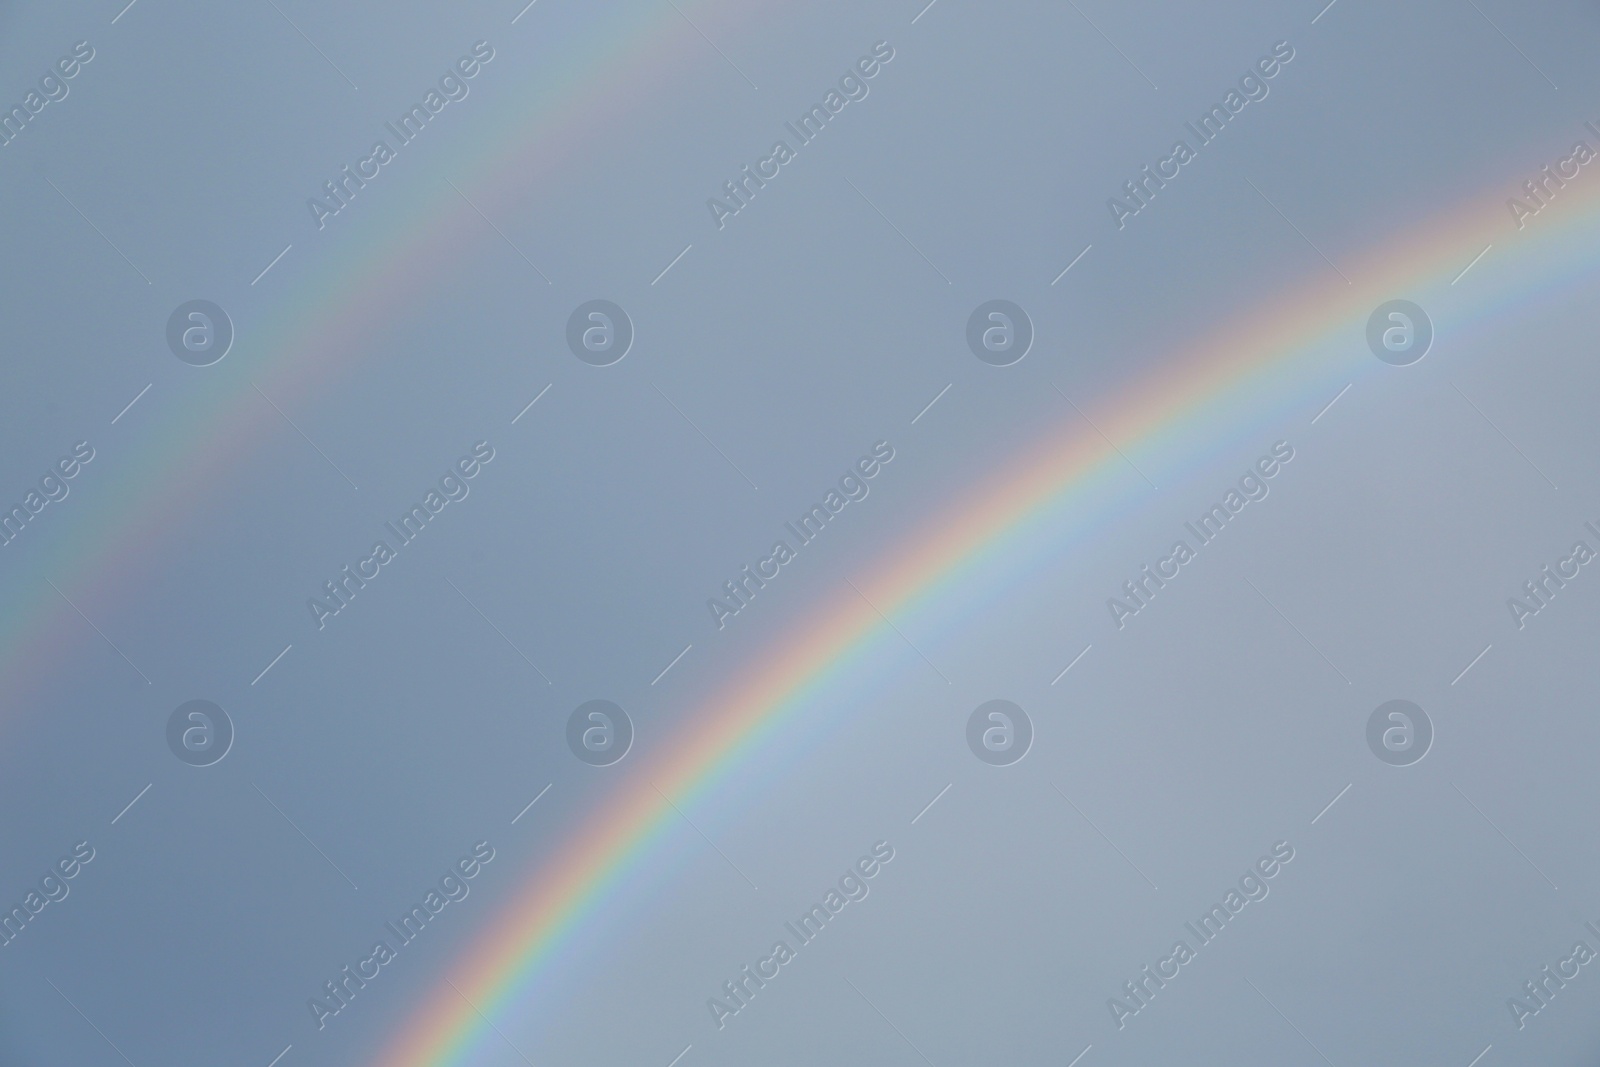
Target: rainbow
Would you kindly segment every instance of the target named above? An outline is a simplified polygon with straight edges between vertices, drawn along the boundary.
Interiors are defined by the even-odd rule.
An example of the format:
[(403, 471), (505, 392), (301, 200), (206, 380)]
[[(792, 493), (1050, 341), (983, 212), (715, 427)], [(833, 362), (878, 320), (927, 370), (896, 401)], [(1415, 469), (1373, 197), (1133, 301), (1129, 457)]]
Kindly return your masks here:
[[(686, 719), (678, 733), (623, 776), (616, 791), (585, 817), (469, 946), (376, 1058), (387, 1067), (445, 1067), (466, 1062), (482, 1044), (499, 1040), (488, 1020), (509, 1016), (620, 900), (627, 879), (647, 870), (676, 826), (668, 796), (687, 809), (709, 797), (798, 720), (821, 729), (817, 695), (855, 671), (891, 633), (873, 606), (889, 617), (923, 618), (999, 574), (1037, 566), (1108, 520), (1109, 509), (1084, 506), (1114, 498), (1130, 478), (1120, 456), (1072, 418), (1019, 457), (1002, 480), (979, 485), (867, 573), (866, 602), (848, 591), (825, 600)], [(276, 319), (236, 315), (240, 339), (229, 359), (187, 387), (183, 408), (139, 429), (131, 458), (103, 448), (100, 462), (121, 464), (118, 480), (89, 494), (42, 553), (39, 568), (79, 604), (136, 600), (173, 528), (172, 515), (191, 512), (264, 441), (283, 432), (278, 417), (253, 391), (252, 380), (283, 403), (332, 389), (375, 347), (373, 336), (426, 298), (427, 275), (414, 264), (450, 262), (482, 237), (476, 215), (442, 181), (448, 175), (484, 205), (569, 177), (574, 145), (683, 72), (674, 50), (704, 45), (667, 5), (658, 19), (623, 28), (599, 18), (569, 28), (558, 66), (538, 71), (537, 89), (520, 96), (503, 138), (466, 163), (442, 151), (401, 160), (400, 166), (425, 170), (400, 212), (377, 223), (355, 212), (342, 242), (324, 242), (313, 268), (295, 276)], [(1331, 277), (1267, 295), (1239, 316), (1161, 361), (1159, 371), (1129, 382), (1092, 412), (1098, 425), (1132, 457), (1168, 459), (1182, 443), (1211, 443), (1325, 401), (1347, 380), (1396, 372), (1363, 352), (1362, 328), (1373, 305), (1395, 295), (1457, 309), (1449, 328), (1458, 329), (1590, 276), (1600, 217), (1600, 193), (1580, 183), (1517, 236), (1499, 193), (1473, 196), (1343, 266), (1354, 285)], [(51, 588), (11, 587), (0, 629), (0, 675), (12, 700), (58, 676), (82, 624)], [(1477, 267), (1517, 279), (1469, 307), (1448, 281), (1491, 241), (1494, 259)], [(708, 0), (691, 6), (726, 27), (751, 14), (751, 4)], [(1442, 328), (1432, 358), (1441, 358), (1450, 338)], [(1519, 175), (1505, 174), (1492, 187), (1512, 190)], [(159, 337), (159, 318), (141, 333)]]
[[(375, 1060), (386, 1067), (452, 1067), (503, 1040), (489, 1021), (527, 1012), (564, 961), (601, 936), (601, 919), (618, 915), (630, 884), (653, 872), (669, 838), (683, 832), (669, 798), (686, 811), (708, 801), (759, 756), (769, 757), (778, 733), (804, 722), (811, 731), (838, 726), (821, 695), (895, 638), (884, 618), (951, 617), (951, 604), (1006, 575), (1056, 564), (1070, 540), (1102, 525), (1133, 476), (1122, 457), (1072, 416), (1009, 466), (1006, 478), (952, 495), (961, 505), (930, 516), (922, 532), (863, 570), (866, 601), (848, 590), (824, 601), (684, 720), (680, 732), (630, 770), (607, 800), (581, 820), (478, 936)], [(1366, 352), (1366, 317), (1384, 300), (1403, 295), (1435, 310), (1434, 360), (1448, 357), (1452, 336), (1505, 310), (1586, 282), (1597, 266), (1593, 248), (1600, 231), (1600, 192), (1574, 191), (1524, 236), (1516, 233), (1501, 191), (1471, 197), (1343, 266), (1350, 284), (1329, 273), (1289, 291), (1269, 293), (1238, 317), (1160, 362), (1159, 370), (1129, 383), (1092, 413), (1101, 429), (1135, 459), (1153, 458), (1170, 474), (1183, 447), (1238, 439), (1299, 412), (1307, 419), (1345, 383), (1407, 370), (1386, 366)], [(1451, 289), (1451, 281), (1491, 242), (1494, 260), (1474, 269), (1497, 271), (1493, 300)], [(1503, 175), (1494, 188), (1515, 189), (1514, 176)], [(1446, 327), (1439, 324), (1440, 308), (1451, 309)]]
[[(412, 150), (393, 166), (409, 171), (404, 188), (381, 214), (358, 210), (330, 222), (328, 232), (296, 237), (294, 252), (261, 284), (263, 292), (293, 277), (279, 301), (284, 313), (266, 316), (247, 303), (258, 292), (239, 283), (234, 292), (182, 292), (216, 299), (234, 316), (237, 340), (227, 359), (202, 373), (169, 374), (182, 398), (155, 418), (144, 417), (153, 405), (166, 404), (175, 386), (164, 381), (116, 428), (81, 431), (99, 451), (63, 516), (47, 513), (49, 537), (25, 536), (44, 545), (29, 571), (4, 588), (6, 610), (0, 617), (0, 677), (9, 723), (25, 728), (24, 701), (60, 676), (84, 635), (82, 619), (38, 574), (48, 578), (93, 618), (142, 599), (142, 591), (161, 581), (153, 571), (174, 538), (175, 516), (195, 513), (263, 443), (285, 433), (281, 418), (256, 393), (256, 387), (292, 411), (302, 401), (332, 392), (382, 348), (382, 339), (426, 304), (437, 265), (462, 260), (483, 241), (484, 223), (445, 181), (463, 188), (480, 207), (524, 200), (531, 187), (554, 199), (562, 181), (580, 180), (572, 159), (588, 150), (595, 135), (673, 81), (693, 75), (706, 44), (671, 5), (652, 17), (627, 26), (598, 15), (575, 15), (559, 28), (561, 47), (514, 86), (511, 53), (518, 34), (539, 34), (537, 6), (518, 24), (488, 34), (500, 56), (474, 81), (473, 94), (500, 92), (512, 100), (495, 113), (499, 137), (484, 137), (471, 98), (462, 106), (462, 129), (441, 122), (443, 141), (426, 152)], [(128, 363), (172, 364), (161, 337), (169, 305), (129, 327)], [(680, 0), (678, 7), (731, 33), (756, 11), (734, 0)], [(471, 141), (473, 132), (488, 145), (467, 159), (449, 147)], [(441, 65), (471, 45), (465, 38), (440, 54)], [(352, 151), (366, 143), (353, 134)]]

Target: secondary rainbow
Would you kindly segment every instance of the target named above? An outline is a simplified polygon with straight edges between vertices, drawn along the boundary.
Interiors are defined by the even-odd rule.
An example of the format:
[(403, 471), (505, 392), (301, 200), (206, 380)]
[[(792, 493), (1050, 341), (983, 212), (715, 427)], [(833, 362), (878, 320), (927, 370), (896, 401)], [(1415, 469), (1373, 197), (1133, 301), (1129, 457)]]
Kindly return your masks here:
[[(564, 183), (585, 177), (574, 160), (595, 135), (675, 80), (695, 74), (705, 42), (670, 4), (646, 19), (625, 24), (602, 12), (569, 14), (555, 59), (519, 73), (514, 54), (542, 29), (537, 6), (518, 23), (484, 33), (500, 54), (477, 81), (474, 95), (501, 92), (513, 101), (494, 116), (495, 129), (486, 133), (472, 98), (461, 106), (461, 127), (440, 125), (443, 140), (394, 164), (406, 168), (405, 188), (381, 214), (352, 209), (322, 232), (296, 239), (293, 253), (254, 290), (240, 280), (233, 293), (200, 293), (226, 303), (239, 335), (228, 358), (205, 371), (184, 372), (185, 403), (145, 416), (173, 391), (170, 377), (115, 427), (83, 430), (100, 453), (90, 473), (104, 478), (97, 484), (84, 483), (46, 537), (26, 537), (11, 554), (32, 550), (23, 541), (44, 544), (24, 571), (12, 571), (0, 620), (0, 681), (9, 699), (0, 719), (26, 727), (25, 699), (61, 677), (86, 636), (82, 620), (41, 575), (102, 624), (116, 610), (146, 601), (158, 566), (173, 565), (174, 533), (260, 445), (287, 430), (255, 387), (292, 411), (334, 391), (382, 351), (372, 339), (416, 312), (438, 265), (463, 259), (484, 240), (485, 223), (445, 180), (451, 180), (492, 215), (499, 204), (524, 200), (531, 187), (556, 203)], [(128, 323), (127, 359), (170, 361), (160, 338), (169, 307), (151, 307), (147, 320)], [(733, 0), (683, 0), (677, 6), (695, 18), (733, 29), (758, 12)], [(271, 311), (249, 303), (278, 284), (285, 286)], [(472, 42), (463, 38), (439, 56), (444, 64)], [(459, 144), (481, 145), (466, 157), (450, 149)], [(530, 289), (546, 287), (530, 270)], [(262, 664), (277, 650), (265, 648)]]

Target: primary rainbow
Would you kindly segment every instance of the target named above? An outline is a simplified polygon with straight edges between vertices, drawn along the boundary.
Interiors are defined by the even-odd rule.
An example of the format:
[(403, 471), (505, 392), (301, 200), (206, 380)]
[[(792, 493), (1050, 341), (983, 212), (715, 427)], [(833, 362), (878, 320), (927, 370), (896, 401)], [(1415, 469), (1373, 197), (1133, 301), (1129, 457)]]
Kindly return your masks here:
[[(302, 275), (281, 301), (287, 312), (242, 335), (236, 354), (205, 382), (193, 402), (144, 434), (116, 484), (101, 487), (43, 551), (41, 570), (79, 602), (107, 599), (147, 575), (155, 547), (171, 536), (171, 515), (189, 510), (281, 423), (250, 387), (253, 378), (280, 400), (332, 388), (371, 349), (363, 334), (407, 305), (425, 279), (409, 268), (419, 261), (442, 262), (478, 241), (477, 217), (441, 180), (449, 175), (491, 204), (499, 192), (566, 172), (570, 145), (674, 76), (675, 44), (697, 39), (665, 4), (658, 21), (623, 27), (596, 19), (567, 42), (560, 69), (540, 71), (540, 91), (527, 94), (504, 138), (471, 162), (419, 155), (400, 164), (425, 168), (444, 192), (411, 197), (407, 217), (364, 224)], [(377, 1059), (387, 1067), (448, 1067), (465, 1062), (481, 1042), (499, 1040), (487, 1020), (526, 1006), (531, 990), (619, 895), (625, 877), (646, 870), (676, 816), (663, 794), (686, 808), (715, 791), (803, 711), (826, 727), (814, 696), (858, 667), (890, 630), (871, 605), (847, 591), (819, 607), (710, 699), (641, 767), (627, 767), (618, 789), (580, 823), (501, 915), (483, 930)], [(1555, 286), (1577, 284), (1593, 270), (1600, 195), (1582, 185), (1516, 235), (1499, 191), (1471, 198), (1344, 267), (1355, 285), (1332, 278), (1269, 295), (1237, 319), (1183, 350), (1091, 412), (1101, 428), (1135, 457), (1167, 457), (1176, 442), (1208, 441), (1326, 401), (1346, 380), (1391, 371), (1364, 353), (1361, 333), (1372, 306), (1392, 296), (1447, 302), (1448, 282), (1491, 241), (1495, 265), (1511, 258), (1517, 279), (1450, 325), (1476, 321)], [(1070, 419), (1011, 466), (1005, 478), (973, 489), (872, 569), (862, 591), (888, 617), (938, 614), (976, 580), (1027, 569), (1104, 522), (1131, 474), (1100, 437)], [(0, 626), (0, 675), (12, 697), (57, 674), (81, 623), (48, 586), (15, 593)], [(714, 0), (690, 9), (735, 21), (750, 5)], [(1515, 188), (1510, 174), (1497, 176), (1495, 188)]]
[[(952, 495), (960, 504), (930, 516), (924, 532), (863, 570), (866, 601), (846, 589), (783, 634), (766, 653), (709, 699), (660, 750), (618, 777), (621, 785), (567, 836), (493, 923), (489, 923), (374, 1062), (387, 1067), (447, 1067), (467, 1063), (480, 1046), (503, 1041), (489, 1020), (529, 1011), (565, 954), (582, 951), (580, 933), (600, 934), (600, 917), (623, 905), (624, 884), (650, 872), (668, 836), (681, 833), (669, 796), (685, 811), (714, 793), (803, 714), (813, 731), (836, 724), (819, 693), (853, 670), (882, 641), (898, 641), (882, 617), (945, 618), (972, 587), (1058, 559), (1068, 542), (1105, 523), (1136, 477), (1098, 435), (1072, 417), (1012, 465), (1004, 478)], [(1565, 201), (1519, 236), (1499, 191), (1474, 196), (1344, 266), (1353, 283), (1345, 286), (1330, 272), (1317, 283), (1270, 294), (1207, 338), (1177, 352), (1090, 414), (1127, 453), (1169, 463), (1177, 447), (1262, 431), (1291, 411), (1308, 417), (1346, 382), (1405, 371), (1380, 363), (1365, 350), (1365, 321), (1378, 302), (1398, 296), (1456, 310), (1435, 342), (1434, 360), (1450, 347), (1450, 334), (1544, 293), (1581, 284), (1595, 270), (1594, 241), (1600, 230), (1600, 187), (1564, 192)], [(1469, 301), (1449, 283), (1491, 242), (1494, 260), (1474, 269), (1499, 272), (1494, 298)], [(1513, 175), (1500, 175), (1495, 188), (1515, 189)]]

